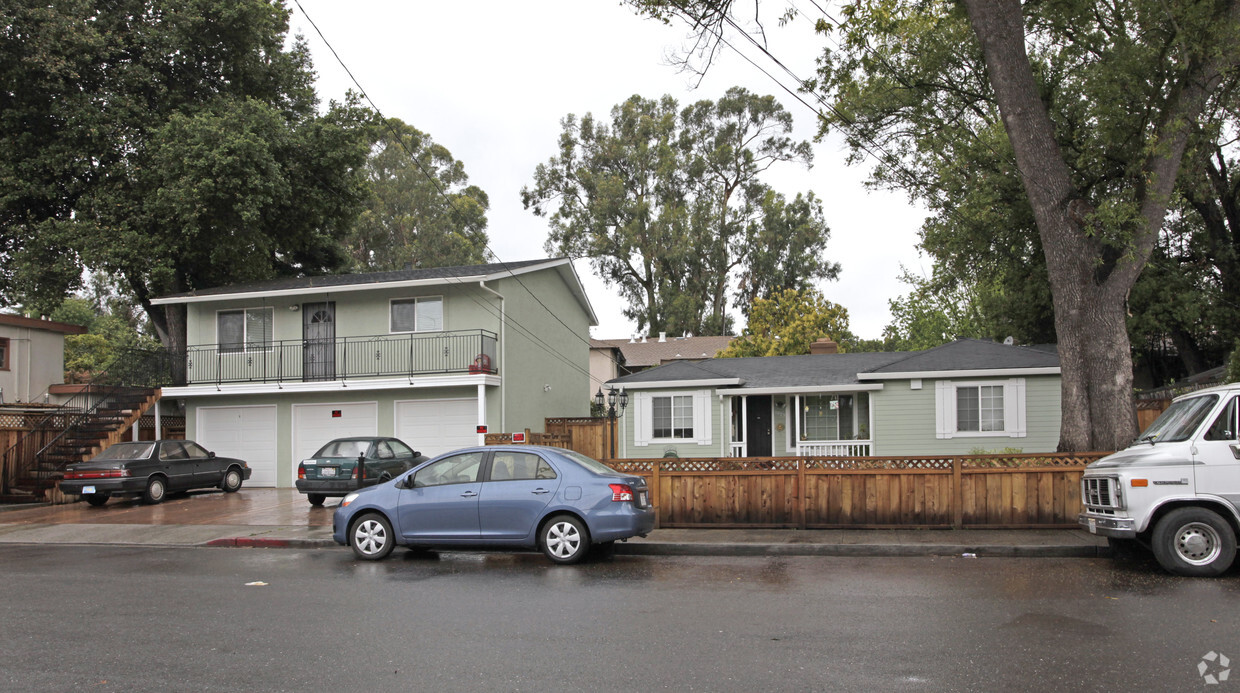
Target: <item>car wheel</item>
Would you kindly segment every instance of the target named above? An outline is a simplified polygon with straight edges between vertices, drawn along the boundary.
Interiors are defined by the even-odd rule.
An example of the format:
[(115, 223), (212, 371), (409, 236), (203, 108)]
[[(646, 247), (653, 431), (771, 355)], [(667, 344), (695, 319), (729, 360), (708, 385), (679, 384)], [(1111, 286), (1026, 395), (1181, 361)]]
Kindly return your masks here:
[(356, 556), (365, 560), (379, 560), (384, 558), (392, 551), (394, 544), (391, 525), (385, 517), (376, 513), (369, 513), (356, 520), (350, 532), (350, 544)]
[(323, 505), (326, 497), (324, 494), (310, 493), (307, 495), (307, 499), (310, 504), (317, 507)]
[(234, 467), (228, 469), (225, 473), (221, 483), (221, 489), (227, 493), (232, 493), (237, 491), (241, 488), (243, 481), (242, 475), (238, 469)]
[(94, 507), (99, 507), (105, 505), (109, 498), (109, 495), (105, 493), (95, 493), (93, 494), (88, 494), (83, 496), (83, 499), (89, 504)]
[(1230, 524), (1219, 515), (1207, 509), (1194, 507), (1186, 507), (1171, 511), (1158, 522), (1153, 533), (1152, 546), (1155, 556), (1162, 567), (1173, 574), (1196, 577), (1216, 576), (1227, 570), (1234, 560), (1236, 549), (1236, 535)]
[(540, 548), (546, 557), (557, 564), (573, 564), (583, 559), (588, 551), (590, 544), (588, 531), (581, 521), (569, 515), (557, 515), (549, 520), (543, 527), (539, 537)]
[(155, 476), (149, 480), (145, 491), (143, 495), (143, 502), (147, 504), (157, 504), (163, 501), (166, 495), (166, 483), (163, 477)]

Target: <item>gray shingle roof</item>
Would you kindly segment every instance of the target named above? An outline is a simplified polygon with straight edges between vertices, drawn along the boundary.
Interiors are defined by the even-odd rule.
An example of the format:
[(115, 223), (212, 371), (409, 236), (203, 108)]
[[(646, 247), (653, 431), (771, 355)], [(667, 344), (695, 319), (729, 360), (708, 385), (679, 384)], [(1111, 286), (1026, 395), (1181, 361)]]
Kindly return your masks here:
[(158, 297), (162, 300), (232, 294), (274, 292), (308, 288), (326, 288), (397, 282), (484, 276), (554, 261), (553, 258), (515, 262), (381, 272), (288, 278), (215, 287)]
[(858, 384), (869, 374), (933, 372), (959, 370), (985, 370), (1059, 367), (1058, 355), (1039, 349), (1003, 345), (981, 340), (965, 339), (920, 352), (872, 352), (743, 358), (706, 359), (698, 361), (679, 361), (609, 381), (618, 387), (628, 384), (703, 380), (740, 379), (744, 388), (807, 387)]

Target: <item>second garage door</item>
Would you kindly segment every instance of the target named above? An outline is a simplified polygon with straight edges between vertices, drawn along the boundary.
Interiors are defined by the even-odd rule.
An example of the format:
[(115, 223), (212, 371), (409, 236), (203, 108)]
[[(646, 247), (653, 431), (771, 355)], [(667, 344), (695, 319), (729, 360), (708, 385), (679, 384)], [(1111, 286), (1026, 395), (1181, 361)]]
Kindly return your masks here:
[(464, 447), (478, 445), (477, 422), (477, 401), (473, 399), (452, 399), (448, 400), (426, 400), (396, 402), (396, 436), (426, 456), (433, 456)]
[(292, 463), (293, 474), (292, 478), (296, 479), (296, 469), (299, 462), (311, 456), (330, 440), (344, 437), (377, 436), (377, 402), (353, 403), (297, 404), (292, 407), (294, 445)]

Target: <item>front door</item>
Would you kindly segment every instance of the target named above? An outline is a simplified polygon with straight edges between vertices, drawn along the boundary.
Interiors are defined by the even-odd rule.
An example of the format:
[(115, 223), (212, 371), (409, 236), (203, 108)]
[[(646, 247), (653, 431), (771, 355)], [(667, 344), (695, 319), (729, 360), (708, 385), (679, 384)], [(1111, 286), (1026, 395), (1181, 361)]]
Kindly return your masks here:
[(772, 455), (772, 399), (770, 395), (752, 395), (747, 397), (745, 428), (745, 440), (747, 444), (747, 455), (751, 457), (768, 457)]
[(302, 307), (303, 319), (303, 380), (333, 380), (335, 376), (335, 351), (334, 302), (304, 303)]

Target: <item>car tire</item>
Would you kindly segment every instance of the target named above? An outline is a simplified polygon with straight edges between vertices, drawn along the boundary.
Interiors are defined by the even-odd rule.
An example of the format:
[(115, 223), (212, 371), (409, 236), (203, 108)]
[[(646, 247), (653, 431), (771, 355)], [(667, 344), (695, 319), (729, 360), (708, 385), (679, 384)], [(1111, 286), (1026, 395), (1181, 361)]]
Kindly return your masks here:
[(549, 519), (543, 526), (539, 534), (539, 546), (546, 557), (554, 563), (566, 565), (578, 563), (587, 555), (590, 545), (589, 533), (584, 524), (575, 517), (568, 515), (556, 515)]
[(237, 491), (242, 487), (243, 479), (241, 472), (236, 467), (232, 467), (225, 471), (220, 487), (226, 493), (233, 493)]
[(308, 492), (307, 497), (308, 502), (313, 506), (318, 507), (323, 505), (326, 498), (325, 494), (309, 493)]
[(94, 507), (100, 507), (106, 504), (110, 496), (106, 493), (95, 493), (93, 494), (86, 494), (81, 497), (89, 504)]
[(1152, 546), (1155, 557), (1164, 569), (1176, 575), (1195, 577), (1207, 577), (1220, 575), (1230, 567), (1235, 557), (1236, 549), (1236, 535), (1231, 525), (1222, 517), (1213, 511), (1197, 507), (1186, 507), (1172, 510), (1157, 523), (1152, 536)]
[(167, 493), (166, 480), (160, 476), (153, 476), (149, 480), (142, 497), (143, 502), (150, 505), (159, 504), (164, 500)]
[(383, 515), (376, 513), (366, 513), (357, 519), (352, 525), (349, 532), (349, 543), (356, 556), (364, 560), (380, 560), (388, 556), (393, 549), (395, 543), (390, 522)]

